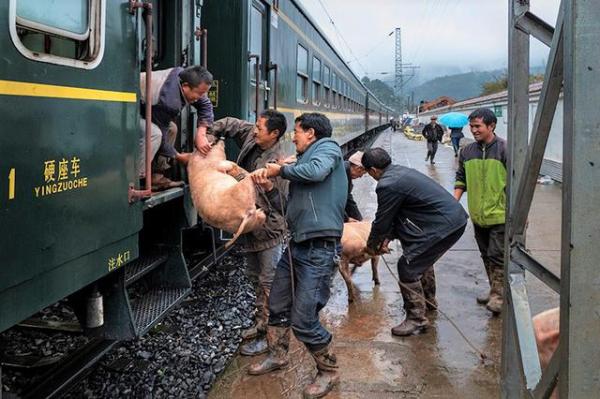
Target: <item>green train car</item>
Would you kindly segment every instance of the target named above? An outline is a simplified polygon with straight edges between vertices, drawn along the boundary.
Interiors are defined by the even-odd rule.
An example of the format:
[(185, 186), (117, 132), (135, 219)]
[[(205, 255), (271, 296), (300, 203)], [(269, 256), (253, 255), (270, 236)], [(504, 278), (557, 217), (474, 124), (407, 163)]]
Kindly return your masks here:
[[(138, 2), (122, 0), (56, 0), (48, 3), (23, 0), (0, 1), (0, 111), (3, 125), (0, 140), (0, 254), (0, 333), (49, 305), (65, 298), (88, 333), (111, 339), (129, 339), (144, 334), (189, 293), (192, 278), (223, 254), (218, 232), (203, 224), (192, 207), (188, 187), (167, 190), (142, 201), (132, 201), (131, 189), (139, 187), (135, 166), (138, 158), (140, 72), (145, 71), (147, 18), (153, 20), (153, 70), (199, 64), (205, 59), (216, 80), (210, 94), (216, 117), (231, 116), (253, 120), (257, 112), (271, 106), (285, 113), (291, 123), (301, 112), (314, 111), (325, 113), (333, 122), (335, 138), (348, 152), (386, 125), (393, 111), (368, 92), (296, 1), (222, 0), (152, 0), (152, 13), (134, 7)], [(176, 145), (183, 151), (192, 149), (195, 113), (186, 108), (177, 119), (180, 135)], [(176, 168), (174, 177), (185, 179), (185, 170)]]

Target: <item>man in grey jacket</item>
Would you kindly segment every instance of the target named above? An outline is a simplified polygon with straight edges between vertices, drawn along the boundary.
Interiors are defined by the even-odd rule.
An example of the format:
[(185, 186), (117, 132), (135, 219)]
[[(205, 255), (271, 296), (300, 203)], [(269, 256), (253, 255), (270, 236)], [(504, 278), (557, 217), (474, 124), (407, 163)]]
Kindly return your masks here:
[[(141, 118), (140, 123), (140, 136), (139, 140), (140, 152), (138, 171), (140, 178), (145, 178), (145, 104), (150, 100), (152, 107), (151, 143), (151, 155), (154, 162), (157, 154), (168, 159), (174, 159), (182, 163), (187, 163), (189, 154), (180, 153), (173, 147), (177, 134), (177, 128), (174, 121), (187, 104), (191, 105), (197, 109), (197, 129), (195, 139), (195, 146), (201, 153), (206, 154), (211, 149), (206, 137), (206, 130), (214, 121), (212, 102), (206, 97), (212, 83), (212, 75), (204, 67), (194, 66), (186, 68), (178, 67), (152, 72), (152, 98), (147, 99), (145, 90), (146, 82), (146, 73), (140, 73), (140, 86), (141, 90), (140, 105)], [(153, 166), (153, 174), (152, 178), (154, 189), (160, 190), (183, 184), (174, 182), (163, 176), (164, 170), (155, 162)], [(163, 166), (167, 162), (161, 162)]]
[[(269, 313), (268, 302), (276, 267), (281, 257), (285, 232), (285, 224), (281, 201), (286, 199), (287, 182), (278, 177), (271, 180), (266, 180), (258, 190), (257, 206), (267, 214), (266, 222), (261, 228), (243, 235), (237, 243), (245, 254), (247, 266), (247, 273), (255, 288), (256, 294), (256, 324), (252, 328), (242, 331), (242, 337), (245, 342), (240, 348), (240, 354), (250, 356), (267, 352), (266, 332)], [(281, 113), (273, 110), (265, 110), (260, 114), (256, 124), (230, 117), (217, 120), (209, 131), (211, 135), (233, 138), (241, 150), (235, 162), (249, 173), (266, 166), (270, 162), (276, 162), (284, 156), (280, 141), (287, 129), (286, 117)]]
[(392, 164), (389, 154), (380, 147), (366, 150), (362, 158), (362, 163), (368, 174), (378, 181), (376, 189), (378, 204), (376, 215), (367, 244), (367, 252), (373, 255), (382, 253), (382, 246), (386, 239), (400, 239), (404, 254), (399, 258), (397, 265), (406, 318), (402, 323), (392, 329), (392, 335), (403, 336), (417, 334), (425, 330), (429, 323), (426, 315), (426, 305), (422, 279), (438, 259), (457, 242), (464, 232), (468, 217), (461, 205), (444, 188), (427, 176), (413, 169)]
[(338, 144), (331, 138), (332, 130), (329, 120), (320, 113), (305, 113), (295, 119), (294, 141), (298, 155), (295, 165), (268, 164), (266, 168), (255, 172), (253, 176), (257, 183), (262, 183), (267, 178), (279, 176), (290, 181), (288, 205), (286, 217), (292, 237), (287, 249), (277, 267), (269, 302), (270, 315), (267, 336), (269, 347), (269, 356), (261, 362), (250, 366), (248, 374), (261, 375), (288, 365), (287, 353), (289, 345), (290, 326), (299, 341), (303, 342), (316, 361), (318, 372), (313, 382), (304, 388), (304, 398), (319, 398), (325, 396), (339, 381), (336, 358), (332, 350), (332, 335), (320, 323), (319, 312), (327, 303), (330, 293), (329, 286), (336, 268), (337, 248), (342, 235), (344, 210), (347, 197), (347, 182), (341, 150)]

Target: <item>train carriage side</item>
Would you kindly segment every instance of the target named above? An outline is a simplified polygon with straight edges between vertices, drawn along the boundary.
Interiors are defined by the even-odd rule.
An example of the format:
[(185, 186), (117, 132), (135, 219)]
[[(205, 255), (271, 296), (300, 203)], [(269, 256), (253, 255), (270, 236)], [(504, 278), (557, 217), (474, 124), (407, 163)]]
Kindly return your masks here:
[[(289, 0), (279, 1), (276, 9), (271, 3), (257, 0), (223, 3), (208, 2), (203, 12), (203, 24), (210, 31), (208, 64), (218, 82), (219, 90), (219, 102), (215, 109), (215, 117), (233, 116), (253, 121), (257, 113), (269, 107), (276, 108), (287, 116), (289, 126), (293, 126), (293, 119), (304, 112), (321, 112), (328, 116), (334, 129), (334, 138), (343, 144), (361, 135), (366, 131), (365, 112), (367, 90), (334, 49), (297, 1)], [(291, 143), (288, 137), (288, 151), (292, 150)]]
[[(139, 186), (137, 168), (140, 135), (139, 76), (146, 50), (144, 46), (145, 16), (140, 10), (132, 12), (122, 0), (83, 0), (64, 6), (49, 3), (44, 5), (23, 0), (10, 0), (0, 5), (0, 49), (3, 55), (0, 63), (0, 109), (6, 133), (0, 137), (2, 156), (0, 163), (0, 224), (3, 228), (0, 244), (5, 259), (0, 268), (0, 332), (58, 300), (68, 298), (83, 326), (89, 314), (101, 315), (101, 307), (85, 308), (87, 298), (98, 293), (103, 299), (104, 317), (97, 319), (95, 334), (114, 339), (131, 338), (143, 334), (189, 292), (191, 284), (183, 253), (184, 228), (196, 224), (187, 189), (175, 189), (156, 195), (146, 201), (131, 202), (130, 188)], [(199, 62), (199, 44), (194, 38), (193, 29), (200, 21), (200, 3), (155, 0), (153, 12), (155, 45), (153, 70)], [(184, 110), (179, 122), (182, 139), (178, 146), (189, 145), (190, 113)], [(129, 296), (129, 289), (140, 281), (146, 285), (133, 300)]]
[(76, 7), (47, 6), (21, 0), (11, 0), (0, 3), (0, 51), (3, 55), (0, 64), (0, 109), (5, 134), (0, 136), (1, 157), (0, 162), (0, 224), (3, 229), (0, 245), (4, 259), (0, 268), (0, 332), (43, 307), (108, 274), (113, 269), (138, 256), (137, 234), (142, 224), (140, 207), (128, 204), (128, 187), (136, 178), (134, 170), (137, 137), (127, 133), (138, 127), (136, 38), (135, 25), (120, 1), (87, 0)]

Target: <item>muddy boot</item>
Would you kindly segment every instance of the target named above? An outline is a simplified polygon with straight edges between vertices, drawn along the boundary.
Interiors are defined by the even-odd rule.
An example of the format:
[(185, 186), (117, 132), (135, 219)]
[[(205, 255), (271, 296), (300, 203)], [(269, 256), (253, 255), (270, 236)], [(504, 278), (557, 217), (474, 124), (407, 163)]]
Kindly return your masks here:
[(265, 336), (260, 336), (240, 346), (240, 354), (246, 356), (254, 356), (262, 354), (268, 352), (268, 345), (267, 340)]
[(497, 267), (493, 272), (491, 284), (490, 298), (486, 306), (487, 309), (492, 312), (495, 316), (499, 315), (502, 311), (504, 288), (504, 271), (502, 267)]
[(254, 340), (260, 337), (265, 337), (266, 335), (269, 311), (268, 310), (268, 302), (269, 290), (264, 289), (257, 284), (256, 293), (256, 299), (255, 303), (257, 311), (255, 316), (256, 324), (248, 329), (242, 330), (241, 337), (243, 341), (247, 341)]
[(321, 398), (327, 395), (339, 382), (338, 368), (336, 356), (332, 351), (332, 345), (331, 342), (328, 346), (318, 351), (311, 353), (316, 363), (318, 372), (312, 383), (307, 385), (304, 389), (303, 394), (303, 399), (310, 399)]
[(427, 311), (433, 310), (437, 310), (436, 290), (435, 271), (433, 266), (422, 275), (421, 282), (423, 288), (425, 299), (427, 300), (426, 305)]
[(262, 375), (279, 369), (288, 365), (288, 355), (290, 332), (290, 327), (284, 327), (268, 326), (267, 330), (268, 356), (263, 361), (249, 365), (248, 374), (253, 375)]
[(404, 321), (397, 326), (392, 328), (392, 335), (399, 336), (404, 336), (415, 335), (425, 331), (429, 324), (428, 320), (425, 316), (426, 308), (423, 289), (421, 281), (410, 283), (402, 283), (401, 288), (401, 293), (405, 303), (406, 317)]
[(258, 327), (259, 326), (255, 325), (251, 327), (241, 331), (241, 337), (243, 341), (247, 341), (252, 340), (258, 337)]
[[(487, 305), (488, 302), (490, 298), (491, 289), (490, 287), (490, 292), (483, 294), (479, 295), (476, 299), (479, 304), (483, 305)], [(484, 265), (490, 286), (491, 287), (491, 283), (492, 279), (491, 276), (490, 267), (488, 263), (484, 261)]]

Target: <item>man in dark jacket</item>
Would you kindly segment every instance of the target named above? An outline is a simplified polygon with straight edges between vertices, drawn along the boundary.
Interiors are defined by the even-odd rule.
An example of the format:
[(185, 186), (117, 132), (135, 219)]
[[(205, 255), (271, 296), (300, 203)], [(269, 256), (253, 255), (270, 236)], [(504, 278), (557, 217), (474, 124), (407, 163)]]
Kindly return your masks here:
[[(269, 296), (277, 264), (280, 260), (283, 249), (283, 240), (286, 232), (281, 201), (287, 197), (287, 182), (278, 177), (272, 180), (266, 180), (262, 187), (258, 189), (257, 207), (264, 210), (267, 215), (266, 223), (260, 228), (243, 235), (237, 243), (245, 254), (248, 276), (254, 285), (256, 293), (256, 325), (249, 329), (242, 331), (242, 337), (245, 342), (240, 348), (240, 354), (250, 356), (267, 352), (266, 332), (269, 313), (268, 304)], [(230, 117), (221, 119), (215, 122), (209, 131), (210, 135), (233, 138), (241, 150), (235, 163), (249, 172), (265, 167), (269, 162), (275, 162), (285, 157), (280, 141), (287, 129), (286, 117), (281, 113), (273, 110), (265, 110), (260, 114), (256, 124)]]
[(421, 280), (425, 272), (429, 270), (440, 257), (457, 242), (464, 232), (468, 217), (461, 205), (444, 188), (427, 176), (413, 169), (392, 164), (389, 154), (379, 147), (365, 151), (361, 162), (369, 174), (378, 181), (376, 189), (378, 204), (376, 215), (367, 244), (367, 252), (373, 255), (381, 253), (385, 239), (399, 239), (403, 249), (403, 254), (398, 261), (397, 265), (406, 315), (406, 319), (392, 330), (392, 335), (405, 336), (419, 333), (425, 330), (429, 323), (425, 315), (426, 307), (423, 286)]
[(316, 361), (318, 372), (313, 382), (304, 389), (304, 398), (319, 398), (326, 395), (339, 380), (337, 372), (337, 361), (332, 349), (332, 335), (320, 323), (319, 312), (327, 303), (330, 293), (330, 283), (336, 269), (338, 244), (342, 235), (344, 208), (347, 196), (347, 183), (341, 150), (338, 144), (331, 138), (332, 130), (329, 120), (323, 114), (307, 113), (296, 118), (293, 139), (298, 155), (295, 165), (268, 164), (267, 168), (254, 172), (253, 177), (257, 183), (262, 183), (266, 178), (279, 176), (290, 181), (288, 205), (286, 217), (292, 238), (277, 267), (269, 302), (269, 324), (267, 334), (270, 355), (261, 362), (250, 366), (248, 374), (257, 375), (264, 374), (288, 365), (288, 354), (290, 327), (299, 341), (303, 342)]
[(426, 138), (427, 142), (427, 155), (425, 161), (429, 159), (431, 164), (435, 164), (434, 159), (438, 146), (438, 142), (441, 142), (443, 137), (444, 131), (442, 127), (437, 123), (437, 116), (433, 115), (430, 119), (430, 123), (426, 125), (423, 129), (422, 134)]
[(348, 194), (345, 207), (344, 222), (353, 221), (362, 221), (362, 215), (352, 195), (353, 185), (352, 180), (362, 177), (366, 172), (360, 161), (364, 152), (360, 151), (357, 151), (346, 161), (344, 162), (348, 183)]
[[(141, 73), (140, 78), (141, 95), (140, 100), (140, 110), (141, 114), (139, 143), (140, 151), (138, 170), (140, 178), (145, 178), (145, 105), (147, 101), (151, 101), (152, 107), (151, 146), (151, 156), (154, 161), (157, 154), (170, 159), (175, 159), (182, 163), (187, 163), (188, 154), (179, 153), (174, 147), (177, 131), (176, 126), (173, 122), (188, 103), (197, 109), (198, 116), (195, 146), (201, 153), (206, 154), (210, 149), (206, 136), (206, 130), (214, 121), (212, 102), (206, 97), (212, 83), (212, 75), (204, 67), (194, 66), (186, 68), (178, 67), (152, 72), (152, 98), (147, 100), (145, 91), (146, 81), (146, 73)], [(153, 167), (152, 185), (157, 189), (163, 189), (182, 184), (173, 182), (163, 175), (155, 163)]]

